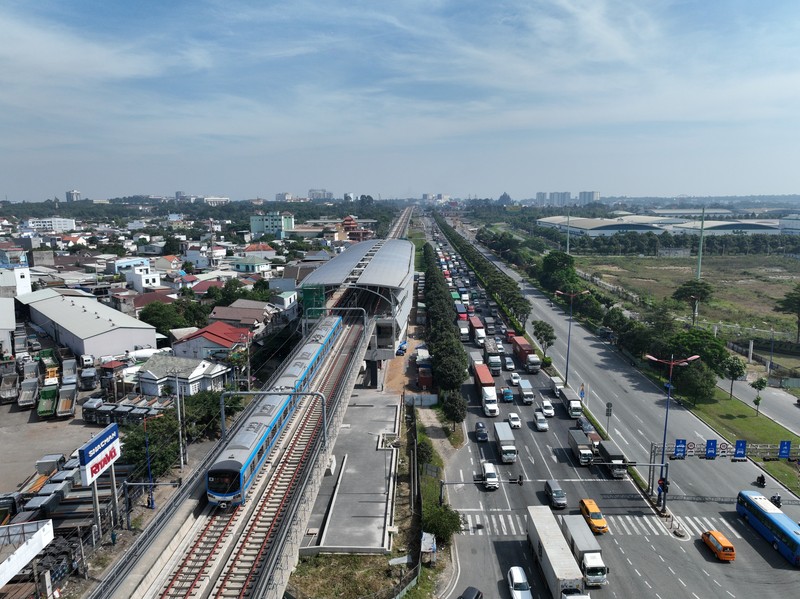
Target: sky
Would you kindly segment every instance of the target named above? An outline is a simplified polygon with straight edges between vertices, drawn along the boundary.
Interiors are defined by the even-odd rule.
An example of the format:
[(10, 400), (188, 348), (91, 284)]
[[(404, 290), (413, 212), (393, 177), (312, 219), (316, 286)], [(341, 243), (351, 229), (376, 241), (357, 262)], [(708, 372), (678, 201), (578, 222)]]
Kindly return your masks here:
[(77, 188), (84, 198), (100, 199), (138, 194), (171, 195), (180, 190), (188, 194), (271, 199), (281, 191), (304, 197), (312, 187), (393, 199), (440, 193), (454, 197), (531, 198), (539, 191), (599, 191), (602, 196), (702, 196), (800, 193), (800, 3), (795, 0), (519, 0), (371, 0), (213, 1), (3, 0), (0, 13), (0, 200), (41, 201)]

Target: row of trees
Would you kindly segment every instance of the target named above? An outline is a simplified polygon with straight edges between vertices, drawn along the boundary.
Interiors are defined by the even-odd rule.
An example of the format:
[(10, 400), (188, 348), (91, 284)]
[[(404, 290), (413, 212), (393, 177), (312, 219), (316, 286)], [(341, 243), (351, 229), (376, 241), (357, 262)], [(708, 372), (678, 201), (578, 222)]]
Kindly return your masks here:
[(445, 221), (438, 213), (433, 215), (440, 229), (463, 259), (471, 266), (487, 291), (493, 296), (498, 303), (502, 304), (514, 319), (520, 323), (525, 323), (530, 315), (532, 307), (529, 301), (525, 298), (516, 282), (500, 270), (487, 259), (451, 227)]

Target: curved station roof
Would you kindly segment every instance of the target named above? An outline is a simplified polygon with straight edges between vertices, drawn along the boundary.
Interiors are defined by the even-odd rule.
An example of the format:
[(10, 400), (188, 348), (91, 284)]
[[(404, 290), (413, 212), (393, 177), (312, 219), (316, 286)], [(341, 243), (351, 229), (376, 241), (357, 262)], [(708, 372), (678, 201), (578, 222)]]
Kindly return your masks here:
[(414, 269), (414, 245), (407, 240), (389, 239), (374, 239), (355, 244), (311, 273), (302, 283), (303, 287), (314, 285), (337, 286), (344, 284), (359, 286), (374, 286), (397, 289), (404, 288), (413, 277)]

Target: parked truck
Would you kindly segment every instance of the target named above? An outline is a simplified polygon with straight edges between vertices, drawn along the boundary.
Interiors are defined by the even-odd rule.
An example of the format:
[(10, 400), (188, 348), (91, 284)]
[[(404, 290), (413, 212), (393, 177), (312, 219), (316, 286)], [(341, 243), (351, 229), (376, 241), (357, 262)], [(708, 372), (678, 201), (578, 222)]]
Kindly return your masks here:
[(77, 361), (73, 358), (63, 359), (62, 365), (61, 380), (62, 385), (77, 385)]
[(486, 364), (481, 364), (476, 366), (474, 376), (476, 390), (480, 397), (484, 412), (487, 417), (493, 417), (499, 415), (499, 409), (497, 401), (497, 395), (494, 380)]
[(67, 385), (64, 385), (59, 389), (58, 400), (56, 411), (56, 416), (63, 418), (74, 416), (78, 390), (76, 384), (71, 384)]
[(12, 373), (4, 374), (0, 383), (0, 403), (12, 403), (18, 398), (18, 382), (19, 378), (18, 373), (14, 372)]
[(42, 365), (44, 377), (44, 384), (47, 386), (57, 385), (59, 381), (59, 367), (52, 349), (45, 349), (39, 352), (39, 359)]
[(487, 338), (484, 344), (484, 361), (493, 376), (497, 376), (501, 374), (502, 370), (502, 363), (499, 350), (495, 341), (495, 340), (487, 337)]
[(576, 419), (583, 415), (583, 407), (580, 398), (575, 391), (565, 385), (560, 391), (560, 395), (562, 403), (569, 417)]
[(517, 461), (517, 450), (514, 437), (512, 430), (507, 422), (494, 422), (494, 435), (498, 453), (503, 463), (513, 463)]
[(513, 352), (519, 362), (528, 373), (538, 373), (541, 369), (541, 360), (528, 340), (522, 336), (513, 336), (511, 340)]
[(58, 385), (47, 385), (40, 390), (37, 413), (40, 418), (46, 418), (51, 417), (55, 414), (58, 397)]
[(91, 391), (96, 389), (98, 385), (98, 379), (97, 370), (94, 368), (85, 368), (80, 371), (80, 374), (78, 380), (78, 388), (82, 391)]
[(477, 351), (469, 351), (470, 365), (470, 371), (474, 374), (476, 366), (484, 363), (483, 360), (483, 356), (481, 352)]
[(521, 379), (518, 386), (519, 390), (519, 397), (522, 404), (528, 405), (532, 405), (534, 402), (534, 394), (532, 385), (530, 381), (525, 379)]
[(542, 573), (552, 599), (589, 599), (589, 595), (583, 591), (583, 576), (563, 535), (555, 516), (549, 506), (528, 506), (527, 538), (534, 558)]
[(23, 364), (22, 369), (22, 376), (23, 380), (32, 379), (36, 379), (38, 380), (41, 374), (39, 363), (38, 361), (31, 361)]
[(606, 467), (613, 478), (624, 478), (627, 472), (627, 468), (625, 456), (614, 442), (609, 440), (604, 440), (600, 442), (598, 450), (600, 460)]
[(593, 455), (590, 442), (585, 433), (578, 429), (570, 429), (568, 432), (568, 442), (574, 456), (578, 461), (580, 465), (588, 466), (592, 463)]
[(59, 363), (63, 364), (67, 360), (74, 360), (75, 356), (71, 349), (67, 347), (62, 347), (60, 346), (56, 348), (56, 356), (59, 362)]
[(461, 341), (468, 341), (470, 338), (470, 328), (468, 322), (459, 320), (456, 324), (456, 329), (457, 327), (459, 333), (459, 337)]
[(485, 328), (487, 335), (494, 335), (496, 331), (495, 317), (490, 316), (486, 316), (484, 319), (485, 324)]
[(19, 397), (18, 395), (17, 403), (20, 408), (33, 408), (36, 404), (39, 394), (39, 378), (26, 378), (21, 382)]
[(585, 586), (599, 586), (608, 584), (608, 567), (604, 564), (601, 546), (581, 515), (566, 515), (561, 517), (562, 532), (582, 572)]
[(486, 334), (484, 326), (480, 318), (476, 316), (473, 316), (468, 319), (470, 330), (470, 334), (472, 339), (477, 346), (482, 347), (484, 344), (486, 338)]

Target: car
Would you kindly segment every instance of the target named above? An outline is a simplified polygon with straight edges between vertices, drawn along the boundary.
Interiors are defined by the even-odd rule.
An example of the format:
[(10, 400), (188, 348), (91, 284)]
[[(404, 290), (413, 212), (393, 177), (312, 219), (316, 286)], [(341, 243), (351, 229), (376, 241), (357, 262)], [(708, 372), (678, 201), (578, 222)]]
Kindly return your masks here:
[(510, 356), (506, 356), (504, 362), (504, 366), (507, 371), (514, 371), (515, 369), (515, 365), (513, 360)]
[(484, 488), (487, 490), (499, 490), (500, 482), (496, 467), (490, 462), (485, 460), (481, 462), (482, 477)]
[(517, 413), (512, 412), (508, 414), (508, 423), (512, 429), (520, 429), (522, 425), (521, 419)]
[(510, 595), (514, 599), (532, 599), (531, 589), (524, 571), (522, 567), (514, 566), (509, 569), (507, 577)]
[(521, 376), (516, 372), (512, 372), (510, 377), (510, 381), (513, 386), (518, 386), (521, 379)]
[(488, 441), (488, 432), (485, 423), (481, 421), (477, 421), (474, 428), (475, 436), (477, 441), (482, 442)]
[(479, 589), (470, 586), (466, 588), (462, 594), (457, 599), (483, 599), (484, 595)]
[(507, 332), (507, 328), (505, 324), (501, 324), (499, 328), (501, 334), (505, 337)]
[(596, 432), (595, 428), (586, 416), (580, 416), (576, 421), (575, 427), (580, 429), (586, 434), (594, 433)]
[(541, 410), (536, 410), (534, 413), (534, 422), (535, 426), (538, 431), (545, 431), (549, 430), (549, 426), (548, 422), (546, 418)]
[(609, 530), (607, 522), (604, 517), (597, 504), (593, 499), (585, 498), (580, 500), (579, 505), (580, 511), (582, 515), (592, 531), (597, 534), (607, 533)]
[(543, 397), (540, 404), (540, 408), (545, 417), (549, 418), (554, 417), (554, 408), (551, 401)]

